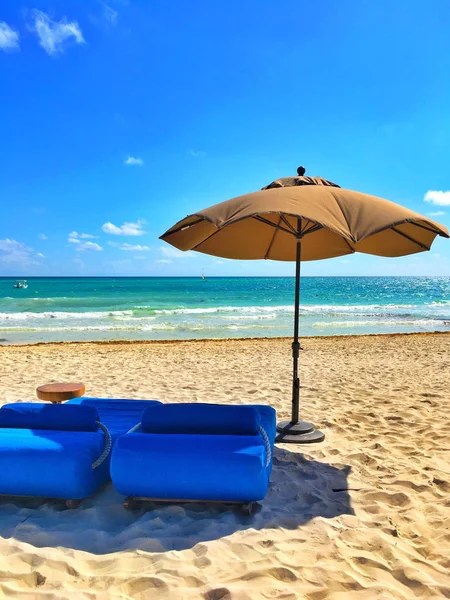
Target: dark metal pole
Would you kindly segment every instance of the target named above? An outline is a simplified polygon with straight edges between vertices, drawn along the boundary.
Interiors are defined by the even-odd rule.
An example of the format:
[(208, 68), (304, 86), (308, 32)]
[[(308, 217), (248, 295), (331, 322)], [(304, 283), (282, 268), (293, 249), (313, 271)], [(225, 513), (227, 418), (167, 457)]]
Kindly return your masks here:
[(294, 322), (294, 340), (292, 344), (293, 368), (292, 411), (291, 421), (282, 421), (277, 424), (277, 436), (276, 441), (280, 443), (289, 443), (300, 444), (322, 442), (325, 436), (321, 431), (315, 429), (311, 423), (299, 420), (300, 396), (300, 381), (298, 372), (300, 347), (299, 334), (300, 287), (302, 240), (302, 218), (298, 217), (297, 222), (296, 247), (295, 299)]
[(300, 390), (300, 380), (298, 376), (298, 364), (300, 348), (299, 335), (299, 317), (300, 295), (301, 254), (301, 240), (302, 236), (301, 232), (302, 224), (302, 219), (298, 217), (297, 224), (296, 257), (295, 290), (294, 327), (294, 340), (292, 344), (293, 368), (292, 412), (291, 424), (296, 424), (299, 420)]

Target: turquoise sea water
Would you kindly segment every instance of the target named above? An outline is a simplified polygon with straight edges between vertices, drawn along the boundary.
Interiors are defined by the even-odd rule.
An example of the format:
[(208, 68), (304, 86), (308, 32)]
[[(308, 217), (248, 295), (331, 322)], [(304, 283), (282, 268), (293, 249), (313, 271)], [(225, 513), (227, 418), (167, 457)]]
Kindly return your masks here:
[[(173, 339), (292, 336), (294, 278), (278, 278), (208, 278), (207, 282), (198, 278), (28, 278), (28, 289), (14, 289), (12, 278), (0, 278), (0, 343), (25, 343), (47, 341), (134, 339)], [(302, 281), (301, 304), (301, 336), (450, 330), (450, 278), (402, 277), (303, 277)]]

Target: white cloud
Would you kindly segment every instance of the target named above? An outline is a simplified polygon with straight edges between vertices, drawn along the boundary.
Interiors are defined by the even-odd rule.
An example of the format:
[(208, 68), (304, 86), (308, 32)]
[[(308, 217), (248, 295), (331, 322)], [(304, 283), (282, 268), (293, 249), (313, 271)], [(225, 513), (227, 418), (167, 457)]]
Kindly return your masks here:
[(432, 212), (428, 213), (428, 215), (433, 217), (438, 216), (442, 216), (446, 214), (444, 211), (434, 211), (436, 212)]
[(44, 254), (40, 253), (36, 253), (38, 254), (36, 256), (40, 258), (44, 258), (45, 257)]
[(139, 251), (137, 252), (144, 251), (149, 251), (151, 248), (149, 246), (141, 245), (134, 245), (126, 243), (123, 244), (118, 247), (122, 250), (127, 251)]
[(429, 190), (425, 195), (424, 201), (435, 205), (444, 206), (450, 206), (450, 190), (446, 191)]
[(6, 52), (18, 50), (20, 49), (19, 40), (19, 34), (11, 27), (5, 22), (0, 22), (0, 48)]
[(81, 30), (77, 21), (68, 21), (65, 16), (59, 21), (55, 21), (47, 14), (37, 9), (30, 11), (31, 22), (27, 27), (38, 35), (40, 46), (50, 55), (54, 55), (63, 51), (68, 41), (74, 41), (78, 44), (85, 43)]
[(48, 238), (46, 234), (42, 233), (37, 236), (42, 240), (47, 240)]
[(91, 242), (81, 242), (81, 241), (77, 244), (76, 249), (82, 251), (97, 251), (95, 252), (103, 251), (103, 249), (99, 244)]
[(160, 251), (164, 256), (169, 258), (180, 259), (192, 257), (194, 256), (194, 253), (190, 251), (184, 252), (170, 246), (161, 246)]
[(121, 250), (126, 251), (138, 251), (138, 252), (151, 250), (150, 246), (135, 244), (136, 245), (125, 243), (119, 244), (121, 243), (110, 241), (108, 241), (107, 244), (113, 247), (117, 247)]
[(95, 237), (88, 234), (80, 234), (74, 231), (69, 234), (67, 242), (71, 243), (76, 244), (76, 250), (83, 251), (97, 251), (95, 252), (103, 251), (103, 247), (96, 243), (90, 242), (91, 241), (84, 242), (80, 241), (83, 239)]
[(118, 15), (118, 11), (117, 11), (110, 6), (105, 2), (101, 2), (103, 9), (103, 16), (106, 22), (111, 25), (116, 25), (117, 23)]
[(75, 242), (80, 239), (96, 239), (99, 237), (97, 236), (85, 233), (79, 233), (75, 231), (71, 231), (73, 232), (69, 233), (68, 240), (70, 242)]
[(42, 256), (35, 254), (33, 249), (29, 247), (25, 244), (12, 239), (7, 238), (0, 241), (0, 265), (3, 265), (21, 268), (28, 267), (32, 265), (37, 264), (36, 257), (42, 258)]
[(161, 259), (154, 261), (159, 264), (172, 264), (173, 262), (173, 260), (167, 259)]
[(103, 223), (102, 230), (104, 232), (112, 235), (133, 236), (138, 236), (145, 235), (146, 231), (142, 228), (145, 223), (144, 220), (139, 219), (135, 222), (124, 222), (122, 226), (117, 226), (110, 222)]
[(196, 158), (205, 157), (207, 153), (201, 150), (195, 150), (191, 149), (188, 151), (191, 156)]
[(132, 166), (143, 166), (144, 162), (142, 158), (130, 156), (124, 161), (124, 164)]

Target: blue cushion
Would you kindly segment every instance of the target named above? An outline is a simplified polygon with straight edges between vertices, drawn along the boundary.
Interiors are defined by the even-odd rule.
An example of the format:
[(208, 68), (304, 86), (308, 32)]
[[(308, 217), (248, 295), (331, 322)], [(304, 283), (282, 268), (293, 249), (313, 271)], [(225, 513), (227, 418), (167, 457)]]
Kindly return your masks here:
[[(262, 435), (205, 435), (142, 433), (137, 432), (123, 435), (119, 437), (113, 450), (111, 461), (111, 475), (115, 488), (124, 495), (169, 499), (183, 499), (249, 501), (261, 500), (267, 492), (272, 465), (272, 460), (267, 464), (268, 453)], [(276, 411), (268, 405), (224, 406), (238, 411), (237, 418), (249, 408), (256, 412), (257, 420), (266, 431), (272, 450), (276, 434)], [(153, 409), (148, 409), (149, 420)], [(204, 405), (195, 405), (204, 409)], [(184, 405), (175, 405), (180, 409)]]
[(141, 422), (143, 412), (148, 406), (161, 404), (161, 402), (152, 400), (119, 399), (107, 398), (93, 398), (84, 396), (70, 400), (65, 405), (81, 405), (94, 407), (98, 412), (101, 421), (108, 429), (114, 441), (118, 435), (125, 433)]
[(57, 405), (38, 403), (16, 403), (4, 405), (0, 410), (0, 428), (30, 429), (89, 432), (95, 432), (98, 428), (98, 411), (91, 406), (81, 405), (67, 405), (65, 404)]
[(5, 429), (0, 429), (0, 494), (62, 498), (83, 498), (88, 496), (109, 479), (109, 460), (105, 460), (100, 467), (93, 469), (92, 464), (101, 454), (105, 445), (105, 437), (102, 431), (90, 432), (32, 429)]
[[(81, 499), (93, 493), (109, 479), (110, 456), (98, 468), (92, 469), (92, 463), (102, 454), (105, 444), (105, 436), (101, 430), (91, 431), (76, 431), (50, 430), (46, 421), (45, 429), (23, 428), (23, 420), (18, 428), (0, 428), (0, 494)], [(73, 407), (86, 415), (85, 407), (92, 408), (109, 430), (114, 442), (119, 434), (123, 434), (139, 422), (143, 411), (153, 401), (138, 401), (121, 399), (81, 398), (74, 399), (63, 405), (51, 405), (33, 402), (34, 407), (44, 406), (53, 413), (69, 417), (67, 408)], [(10, 408), (17, 405), (9, 405), (7, 411), (0, 410), (0, 418), (6, 426), (7, 419), (11, 424), (11, 412), (17, 413), (20, 409)], [(75, 424), (72, 418), (75, 413), (71, 411), (71, 417), (57, 427), (67, 427)], [(30, 406), (21, 403), (19, 407)]]
[(121, 494), (140, 497), (164, 499), (188, 499), (249, 502), (261, 500), (267, 493), (270, 471), (266, 466), (267, 455), (263, 441), (260, 436), (231, 435), (200, 435), (132, 433), (119, 437), (114, 447), (111, 460), (111, 476), (115, 487)]
[(176, 434), (242, 435), (257, 435), (259, 431), (259, 417), (257, 411), (251, 406), (204, 404), (199, 403), (184, 403), (180, 404), (169, 404), (150, 406), (143, 413), (141, 425), (141, 431), (145, 433)]

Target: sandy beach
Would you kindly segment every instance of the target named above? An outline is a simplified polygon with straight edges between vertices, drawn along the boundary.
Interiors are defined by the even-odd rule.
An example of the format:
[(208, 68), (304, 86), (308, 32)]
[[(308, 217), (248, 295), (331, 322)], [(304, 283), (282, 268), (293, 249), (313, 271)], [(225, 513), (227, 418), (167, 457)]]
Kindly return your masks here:
[[(215, 507), (173, 505), (150, 511), (126, 512), (121, 505), (122, 497), (109, 485), (75, 510), (63, 510), (56, 502), (0, 500), (1, 597), (52, 599), (98, 599), (243, 600), (252, 599), (316, 600), (437, 599), (450, 597), (449, 475), (450, 424), (448, 418), (450, 378), (450, 334), (414, 334), (406, 335), (321, 338), (306, 338), (300, 360), (303, 386), (302, 415), (326, 433), (326, 442), (311, 447), (280, 445), (276, 448), (270, 489), (259, 513), (249, 519)], [(277, 408), (279, 419), (289, 417), (291, 373), (290, 340), (254, 340), (92, 344), (82, 343), (0, 347), (0, 403), (32, 400), (36, 385), (56, 381), (84, 381), (89, 396), (157, 399), (169, 402), (267, 403)]]

